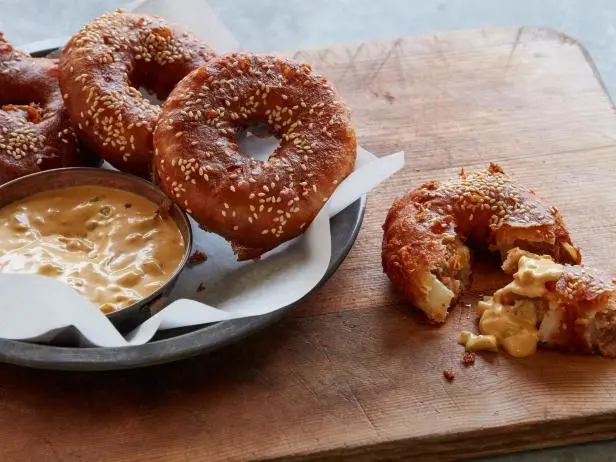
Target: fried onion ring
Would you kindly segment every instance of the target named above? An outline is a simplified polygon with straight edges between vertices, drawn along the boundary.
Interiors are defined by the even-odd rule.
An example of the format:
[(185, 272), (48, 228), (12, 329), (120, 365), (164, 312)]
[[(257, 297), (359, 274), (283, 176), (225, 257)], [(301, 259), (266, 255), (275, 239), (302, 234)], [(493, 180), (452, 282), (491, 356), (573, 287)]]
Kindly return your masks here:
[(57, 168), (82, 165), (77, 139), (65, 111), (57, 79), (58, 73), (57, 60), (30, 57), (27, 53), (15, 49), (0, 33), (0, 184), (31, 173)]
[(551, 256), (559, 263), (580, 263), (580, 251), (573, 246), (560, 214), (531, 191), (507, 176), (497, 164), (491, 164), (487, 170), (468, 174), (461, 173), (459, 178), (443, 183), (435, 181), (425, 184), (394, 202), (383, 225), (382, 262), (384, 271), (393, 283), (411, 303), (423, 310), (431, 321), (441, 323), (445, 321), (449, 307), (468, 285), (470, 274), (470, 251), (465, 242), (488, 247), (491, 252), (500, 251), (503, 256), (514, 247)]
[[(154, 135), (156, 168), (163, 190), (194, 217), (203, 228), (221, 235), (231, 243), (240, 260), (255, 258), (284, 242), (301, 234), (311, 222), (337, 187), (353, 170), (356, 157), (356, 140), (347, 108), (325, 78), (313, 72), (309, 66), (271, 55), (235, 53), (211, 61), (208, 65), (193, 72), (180, 82), (166, 101)], [(241, 153), (237, 143), (238, 131), (263, 123), (268, 124), (280, 141), (280, 145), (265, 163)]]
[(80, 137), (90, 147), (116, 168), (144, 177), (150, 177), (153, 151), (152, 134), (160, 113), (160, 107), (148, 101), (139, 90), (141, 86), (163, 100), (182, 78), (214, 57), (214, 52), (187, 31), (158, 17), (125, 13), (119, 10), (94, 19), (74, 35), (64, 49), (60, 59), (60, 84), (69, 116)]

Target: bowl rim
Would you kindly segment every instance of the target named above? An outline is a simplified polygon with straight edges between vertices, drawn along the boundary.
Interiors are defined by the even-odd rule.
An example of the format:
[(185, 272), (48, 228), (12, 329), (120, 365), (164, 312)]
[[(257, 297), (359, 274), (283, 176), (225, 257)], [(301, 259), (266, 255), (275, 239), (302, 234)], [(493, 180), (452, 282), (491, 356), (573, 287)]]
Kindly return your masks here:
[[(176, 203), (172, 200), (155, 184), (142, 178), (122, 171), (95, 167), (65, 167), (56, 169), (45, 170), (29, 174), (12, 180), (0, 185), (0, 197), (5, 189), (16, 186), (25, 181), (32, 181), (37, 178), (54, 175), (58, 173), (81, 175), (85, 176), (91, 174), (114, 176), (122, 177), (129, 181), (139, 184), (159, 193), (161, 198), (167, 198), (187, 233), (184, 233), (181, 226), (174, 220), (174, 224), (182, 236), (184, 243), (184, 250), (180, 262), (171, 276), (155, 291), (124, 308), (108, 313), (104, 313), (109, 320), (113, 321), (131, 311), (137, 310), (155, 300), (163, 294), (168, 289), (169, 285), (175, 282), (187, 265), (193, 249), (194, 237), (190, 221), (185, 211)], [(36, 193), (25, 195), (24, 199), (33, 195), (73, 187), (67, 186), (49, 189), (44, 187), (44, 182), (39, 181), (38, 184), (43, 184), (43, 188)], [(135, 191), (124, 191), (142, 197), (151, 202), (150, 199)], [(123, 190), (113, 186), (98, 185), (104, 187)], [(0, 206), (0, 210), (14, 202), (14, 201)]]

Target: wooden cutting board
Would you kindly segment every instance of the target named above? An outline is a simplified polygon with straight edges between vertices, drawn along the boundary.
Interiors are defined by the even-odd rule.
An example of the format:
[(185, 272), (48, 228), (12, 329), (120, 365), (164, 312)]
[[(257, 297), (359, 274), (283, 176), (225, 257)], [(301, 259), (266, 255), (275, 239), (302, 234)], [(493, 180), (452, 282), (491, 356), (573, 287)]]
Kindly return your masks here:
[[(467, 305), (504, 282), (496, 262), (479, 259), (472, 291), (453, 311), (446, 326), (431, 327), (393, 292), (380, 266), (381, 225), (393, 198), (429, 179), (448, 179), (461, 169), (484, 168), (493, 160), (562, 210), (576, 243), (584, 250), (585, 263), (616, 271), (616, 118), (612, 104), (585, 50), (576, 41), (552, 31), (522, 28), (466, 31), (293, 53), (297, 59), (310, 63), (334, 82), (352, 108), (361, 144), (377, 154), (406, 150), (407, 168), (370, 194), (364, 226), (349, 257), (329, 283), (290, 317), (251, 339), (209, 356), (146, 370), (96, 374), (52, 373), (0, 365), (0, 451), (2, 460), (85, 460), (210, 461), (280, 458), (302, 460), (330, 459), (367, 460), (386, 458), (444, 460), (608, 438), (616, 435), (616, 360), (543, 352), (524, 360), (488, 353), (480, 355), (474, 367), (461, 366), (462, 348), (455, 343), (459, 330), (474, 326), (475, 316)], [(443, 370), (450, 367), (457, 376), (452, 384), (443, 379)]]

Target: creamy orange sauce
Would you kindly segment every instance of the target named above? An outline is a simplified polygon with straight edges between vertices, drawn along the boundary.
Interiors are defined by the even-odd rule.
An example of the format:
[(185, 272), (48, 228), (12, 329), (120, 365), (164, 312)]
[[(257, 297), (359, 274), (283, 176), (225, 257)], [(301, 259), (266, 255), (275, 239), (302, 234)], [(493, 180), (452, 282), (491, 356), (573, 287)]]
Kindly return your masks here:
[(122, 309), (151, 294), (169, 280), (180, 264), (186, 246), (178, 228), (171, 218), (162, 218), (157, 212), (157, 205), (141, 196), (117, 189), (95, 186), (66, 188), (34, 195), (0, 209), (0, 272), (37, 274), (55, 278), (68, 284), (97, 305), (106, 313)]
[(546, 295), (547, 291), (545, 284), (559, 279), (563, 271), (563, 266), (546, 257), (538, 257), (522, 256), (518, 263), (518, 270), (515, 274), (512, 282), (495, 292), (493, 296), (479, 302), (477, 306), (477, 312), (480, 316), (479, 326), (480, 334), (493, 336), (499, 344), (511, 355), (517, 357), (529, 356), (536, 352), (539, 337), (538, 328), (539, 321), (537, 310), (537, 302)]

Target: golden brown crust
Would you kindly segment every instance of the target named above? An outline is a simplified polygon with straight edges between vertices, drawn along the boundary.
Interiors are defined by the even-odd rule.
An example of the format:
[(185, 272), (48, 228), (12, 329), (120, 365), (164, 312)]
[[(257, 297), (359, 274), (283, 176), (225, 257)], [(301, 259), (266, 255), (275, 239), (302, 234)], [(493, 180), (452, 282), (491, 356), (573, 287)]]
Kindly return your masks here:
[[(552, 301), (551, 307), (562, 312), (562, 322), (559, 330), (550, 340), (550, 344), (577, 351), (593, 352), (597, 346), (603, 354), (609, 355), (604, 347), (606, 333), (615, 331), (616, 325), (612, 319), (614, 311), (611, 303), (616, 294), (616, 287), (609, 276), (595, 269), (581, 266), (565, 266), (562, 276), (554, 285), (548, 286), (549, 290), (548, 298)], [(609, 318), (610, 322), (605, 323)]]
[(64, 49), (60, 61), (60, 83), (69, 115), (80, 137), (93, 149), (117, 168), (149, 178), (153, 153), (152, 134), (160, 112), (160, 107), (153, 104), (143, 97), (138, 88), (142, 86), (162, 100), (166, 97), (178, 81), (190, 72), (214, 57), (214, 52), (187, 31), (158, 17), (125, 13), (120, 10), (95, 19), (74, 35)]
[[(424, 184), (404, 197), (395, 201), (388, 213), (383, 229), (382, 262), (384, 270), (397, 288), (414, 304), (426, 299), (431, 274), (435, 274), (442, 280), (443, 273), (458, 279), (467, 271), (469, 262), (461, 262), (459, 240), (487, 246), (492, 251), (509, 248), (515, 246), (552, 255), (557, 261), (578, 263), (580, 258), (578, 250), (573, 247), (569, 235), (557, 210), (544, 202), (531, 191), (504, 174), (499, 165), (491, 164), (488, 170), (466, 174), (462, 171), (460, 177), (444, 183), (435, 181)], [(457, 296), (463, 288), (463, 284), (456, 287), (443, 281)]]
[[(311, 71), (309, 66), (271, 55), (234, 53), (212, 61), (206, 66), (188, 75), (169, 96), (154, 135), (156, 151), (155, 161), (162, 188), (192, 215), (204, 228), (221, 235), (231, 242), (240, 259), (254, 258), (303, 232), (341, 181), (353, 171), (356, 155), (356, 141), (348, 110), (325, 79)], [(237, 131), (264, 122), (269, 124), (280, 140), (280, 146), (266, 163), (244, 156), (237, 145)]]
[(64, 110), (60, 89), (57, 81), (58, 69), (56, 60), (30, 57), (27, 53), (15, 49), (0, 33), (0, 184), (30, 173), (56, 168), (82, 165), (79, 155), (77, 139)]
[(594, 342), (596, 350), (601, 354), (612, 358), (616, 357), (616, 309), (601, 310), (594, 318)]

